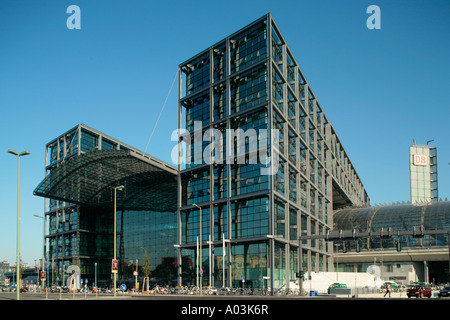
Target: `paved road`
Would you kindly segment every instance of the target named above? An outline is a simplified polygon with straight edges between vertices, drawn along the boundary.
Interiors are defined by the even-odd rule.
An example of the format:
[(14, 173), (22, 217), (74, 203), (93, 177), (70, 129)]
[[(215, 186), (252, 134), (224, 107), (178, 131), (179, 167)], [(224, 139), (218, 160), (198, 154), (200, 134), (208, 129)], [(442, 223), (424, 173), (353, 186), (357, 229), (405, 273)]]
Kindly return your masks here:
[[(57, 293), (48, 293), (48, 295), (40, 293), (34, 293), (29, 292), (25, 293), (20, 293), (20, 300), (99, 300), (122, 299), (132, 299), (132, 295), (125, 295), (119, 294), (115, 297), (109, 293), (109, 295), (105, 294), (90, 294), (78, 293), (80, 294), (64, 293), (61, 294)], [(4, 292), (0, 292), (0, 300), (16, 300), (16, 293)]]
[(110, 294), (61, 294), (21, 293), (21, 301), (16, 301), (16, 293), (0, 292), (0, 305), (5, 310), (17, 310), (22, 317), (32, 316), (34, 320), (40, 312), (58, 310), (53, 316), (69, 319), (68, 315), (93, 318), (97, 316), (109, 319), (126, 319), (132, 316), (150, 316), (163, 311), (164, 318), (181, 320), (188, 319), (223, 319), (232, 320), (237, 316), (249, 316), (259, 320), (270, 319), (278, 320), (283, 316), (297, 314), (303, 310), (315, 310), (320, 315), (320, 319), (335, 318), (337, 309), (349, 314), (358, 318), (369, 319), (376, 315), (385, 316), (379, 313), (389, 307), (389, 317), (397, 318), (416, 317), (418, 310), (432, 311), (438, 314), (445, 314), (448, 310), (450, 298), (413, 299), (397, 296), (383, 298), (383, 294), (363, 296), (356, 298), (319, 296), (315, 297), (245, 296), (217, 296), (159, 295), (143, 295), (119, 294), (115, 297)]
[[(346, 295), (340, 296), (322, 296), (320, 295), (315, 297), (303, 296), (304, 297), (292, 296), (283, 297), (277, 296), (272, 297), (268, 296), (213, 296), (181, 295), (135, 295), (118, 293), (116, 297), (111, 294), (89, 294), (80, 293), (76, 294), (68, 293), (48, 293), (48, 295), (40, 293), (34, 293), (29, 292), (20, 294), (20, 300), (110, 300), (114, 299), (123, 300), (198, 300), (200, 299), (207, 300), (275, 300), (312, 299), (326, 299), (330, 300), (339, 299), (366, 300), (371, 299), (382, 299), (391, 300), (408, 299), (405, 292), (400, 293), (396, 292), (392, 293), (390, 298), (389, 296), (384, 297), (384, 293), (372, 294), (361, 294), (355, 298)], [(16, 300), (16, 293), (0, 292), (0, 300)], [(424, 300), (450, 300), (447, 298), (421, 298)]]

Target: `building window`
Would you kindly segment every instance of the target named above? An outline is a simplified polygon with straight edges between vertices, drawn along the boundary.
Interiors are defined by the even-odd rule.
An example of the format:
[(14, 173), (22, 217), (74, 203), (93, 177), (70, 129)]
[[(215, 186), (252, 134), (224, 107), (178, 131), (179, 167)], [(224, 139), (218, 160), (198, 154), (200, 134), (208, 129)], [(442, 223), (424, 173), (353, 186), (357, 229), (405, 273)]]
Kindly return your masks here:
[(96, 150), (98, 147), (98, 136), (83, 129), (81, 131), (81, 151), (84, 152), (90, 152)]
[(226, 49), (225, 44), (222, 44), (222, 45), (214, 49), (213, 49), (214, 73), (214, 82), (220, 81), (221, 80), (225, 78), (226, 74)]
[(182, 69), (186, 74), (186, 95), (189, 95), (203, 88), (207, 87), (210, 83), (210, 63), (209, 54), (206, 54), (199, 57), (192, 61), (186, 66)]
[(222, 119), (226, 114), (227, 106), (226, 102), (227, 90), (225, 86), (224, 85), (220, 85), (213, 88), (213, 107), (214, 117), (213, 121), (216, 121)]
[(194, 130), (194, 125), (196, 121), (201, 122), (201, 126), (204, 126), (210, 123), (210, 98), (209, 93), (207, 94), (199, 95), (195, 97), (186, 100), (182, 103), (186, 110), (186, 127), (188, 131), (192, 133)]
[(267, 70), (265, 66), (263, 66), (243, 73), (229, 81), (231, 81), (231, 112), (234, 113), (256, 106), (267, 101)]
[(222, 240), (224, 235), (225, 239), (229, 238), (228, 237), (227, 209), (227, 205), (225, 204), (219, 204), (214, 206), (214, 240)]
[[(182, 239), (183, 243), (196, 243), (197, 237), (200, 238), (200, 210), (196, 208), (195, 209), (183, 211), (181, 212), (182, 234)], [(203, 207), (201, 211), (201, 234), (202, 242), (208, 240), (210, 233), (210, 211), (209, 207)]]
[(275, 235), (280, 237), (285, 238), (286, 235), (285, 224), (286, 215), (285, 210), (285, 203), (278, 199), (275, 199), (274, 205), (275, 227)]
[(210, 200), (210, 181), (209, 168), (206, 169), (198, 170), (191, 172), (186, 173), (183, 178), (186, 182), (184, 183), (183, 190), (183, 205), (189, 205), (202, 203)]
[(269, 177), (268, 175), (261, 175), (262, 164), (232, 164), (231, 167), (231, 196), (234, 196), (268, 189)]
[(265, 197), (261, 198), (255, 198), (236, 201), (231, 205), (232, 237), (234, 239), (259, 236), (268, 234), (268, 226), (269, 222), (268, 217), (269, 206), (268, 202), (268, 198)]
[(231, 72), (233, 73), (241, 70), (267, 58), (267, 45), (266, 41), (267, 35), (266, 26), (263, 22), (244, 31), (230, 40), (230, 48)]

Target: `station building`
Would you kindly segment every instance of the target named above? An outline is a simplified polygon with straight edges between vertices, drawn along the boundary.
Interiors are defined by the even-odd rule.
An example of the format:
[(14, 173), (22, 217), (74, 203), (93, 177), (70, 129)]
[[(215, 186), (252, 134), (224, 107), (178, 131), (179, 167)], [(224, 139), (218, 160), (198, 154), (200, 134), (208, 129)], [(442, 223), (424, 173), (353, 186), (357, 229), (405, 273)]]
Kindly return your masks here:
[(49, 225), (47, 256), (51, 271), (48, 276), (50, 283), (60, 283), (67, 266), (76, 263), (81, 267), (81, 278), (93, 283), (95, 277), (107, 285), (111, 280), (111, 261), (113, 254), (114, 187), (125, 186), (116, 192), (117, 247), (116, 252), (119, 262), (119, 279), (131, 279), (137, 263), (140, 267), (146, 255), (150, 256), (152, 276), (167, 284), (267, 288), (279, 288), (297, 280), (297, 272), (365, 271), (366, 263), (396, 261), (399, 255), (412, 256), (414, 250), (420, 250), (424, 257), (435, 248), (440, 264), (427, 257), (414, 262), (415, 274), (423, 279), (439, 278), (445, 270), (444, 250), (448, 250), (448, 236), (445, 232), (429, 237), (398, 238), (403, 248), (401, 252), (391, 247), (396, 240), (361, 240), (354, 254), (350, 240), (345, 255), (339, 253), (339, 265), (335, 261), (339, 250), (326, 236), (338, 230), (378, 231), (382, 228), (396, 230), (449, 230), (450, 208), (447, 202), (438, 202), (425, 206), (370, 207), (370, 199), (335, 130), (271, 15), (267, 14), (179, 65), (178, 126), (180, 133), (178, 147), (178, 167), (174, 167), (82, 123), (46, 144), (45, 178), (34, 191), (35, 195), (47, 198), (44, 211)]
[[(324, 234), (333, 228), (333, 210), (352, 205), (362, 207), (369, 206), (370, 201), (362, 183), (335, 130), (271, 15), (268, 14), (220, 41), (179, 65), (179, 127), (183, 127), (189, 134), (181, 135), (178, 182), (178, 259), (194, 261), (202, 255), (203, 285), (225, 284), (229, 286), (267, 287), (278, 288), (295, 279), (300, 263), (309, 271), (333, 271), (333, 248), (325, 241), (305, 241), (299, 253), (298, 237), (303, 234)], [(238, 138), (231, 134), (241, 129), (244, 134), (267, 132), (263, 139), (241, 139), (246, 160), (239, 159)], [(195, 283), (196, 266), (192, 265), (179, 272), (179, 284)], [(265, 152), (252, 162), (251, 153), (254, 147)], [(262, 174), (262, 170), (274, 165), (276, 160), (276, 171), (269, 174)], [(263, 161), (264, 156), (273, 162)], [(223, 134), (213, 136), (210, 132)]]
[(45, 215), (48, 222), (48, 233), (46, 237), (48, 244), (46, 259), (50, 265), (48, 279), (49, 283), (63, 284), (64, 273), (70, 265), (79, 265), (82, 279), (92, 285), (96, 278), (98, 286), (109, 286), (111, 279), (111, 260), (114, 256), (113, 252), (114, 200), (114, 187), (124, 186), (123, 191), (116, 190), (116, 205), (117, 243), (116, 256), (119, 261), (119, 278), (133, 278), (132, 274), (138, 265), (142, 267), (145, 256), (149, 257), (153, 275), (169, 282), (175, 280), (176, 268), (176, 253), (173, 245), (176, 241), (176, 180), (177, 170), (172, 166), (84, 124), (80, 124), (47, 143), (45, 155), (46, 177), (34, 191), (35, 195), (47, 198), (45, 204)]

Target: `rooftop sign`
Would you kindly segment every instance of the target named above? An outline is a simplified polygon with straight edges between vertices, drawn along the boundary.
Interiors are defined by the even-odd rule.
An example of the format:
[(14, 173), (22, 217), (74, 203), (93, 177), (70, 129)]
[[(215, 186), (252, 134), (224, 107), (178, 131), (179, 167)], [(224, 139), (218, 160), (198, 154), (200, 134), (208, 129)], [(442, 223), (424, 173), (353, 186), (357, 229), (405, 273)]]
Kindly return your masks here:
[(429, 158), (428, 155), (420, 154), (414, 154), (413, 157), (413, 163), (414, 165), (423, 166), (428, 166), (429, 162)]

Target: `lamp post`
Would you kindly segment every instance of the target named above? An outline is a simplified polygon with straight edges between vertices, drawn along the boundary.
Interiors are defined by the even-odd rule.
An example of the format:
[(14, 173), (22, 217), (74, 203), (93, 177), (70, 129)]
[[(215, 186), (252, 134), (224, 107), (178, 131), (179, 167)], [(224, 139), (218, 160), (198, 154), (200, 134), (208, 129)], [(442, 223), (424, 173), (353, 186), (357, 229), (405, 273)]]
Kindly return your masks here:
[(197, 207), (200, 211), (200, 221), (199, 244), (199, 249), (200, 271), (200, 275), (201, 273), (200, 280), (200, 294), (202, 297), (202, 281), (203, 274), (202, 265), (202, 209), (198, 205), (194, 203), (193, 206)]
[[(40, 216), (36, 214), (34, 214), (34, 218), (35, 217), (43, 219), (43, 247), (42, 264), (42, 272), (45, 272), (44, 265), (45, 267), (45, 238), (46, 222), (45, 217)], [(45, 281), (43, 278), (42, 281), (42, 289), (43, 291), (45, 285)], [(47, 290), (46, 291), (47, 293)]]
[(336, 282), (339, 283), (338, 277), (339, 269), (338, 271), (339, 267), (339, 259), (338, 261), (339, 255), (339, 243), (335, 243), (334, 245), (336, 248)]
[(138, 259), (136, 259), (136, 263), (135, 278), (135, 288), (136, 292), (135, 290), (136, 294), (138, 291), (138, 284), (137, 286), (138, 280), (137, 282), (138, 274)]
[(97, 262), (94, 263), (95, 269), (95, 277), (94, 281), (95, 283), (95, 288), (96, 296), (98, 296), (98, 292), (97, 281)]
[(26, 151), (19, 153), (9, 148), (8, 153), (15, 155), (18, 157), (18, 185), (17, 208), (17, 252), (16, 275), (16, 299), (20, 301), (20, 157), (23, 156), (28, 155), (31, 153), (28, 151)]
[[(121, 190), (125, 187), (123, 185), (112, 188), (114, 189), (114, 231), (114, 256), (113, 260), (116, 260), (116, 207), (117, 203), (116, 196), (116, 192), (117, 190)], [(116, 296), (116, 292), (117, 274), (118, 270), (117, 269), (115, 273), (114, 271), (114, 296)]]

